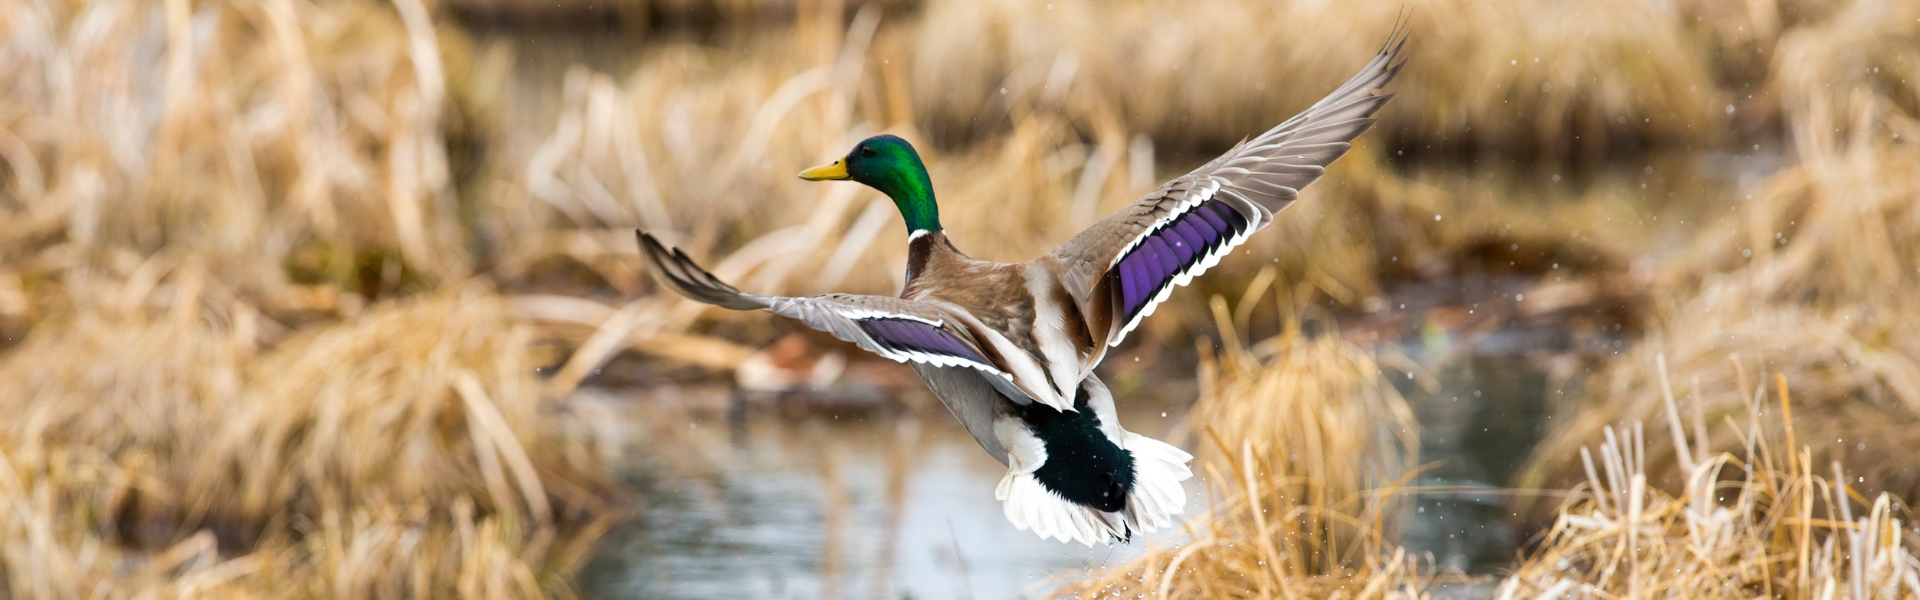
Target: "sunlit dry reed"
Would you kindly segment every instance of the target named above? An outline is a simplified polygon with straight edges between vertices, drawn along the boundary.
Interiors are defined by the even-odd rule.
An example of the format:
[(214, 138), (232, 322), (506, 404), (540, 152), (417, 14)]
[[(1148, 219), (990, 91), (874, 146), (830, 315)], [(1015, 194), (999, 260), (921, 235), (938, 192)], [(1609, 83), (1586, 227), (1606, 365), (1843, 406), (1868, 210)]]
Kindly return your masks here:
[[(1711, 598), (1887, 598), (1920, 595), (1920, 562), (1910, 549), (1919, 541), (1904, 522), (1909, 509), (1896, 495), (1863, 493), (1858, 483), (1866, 480), (1839, 461), (1816, 463), (1806, 442), (1820, 434), (1799, 427), (1798, 412), (1784, 374), (1762, 379), (1756, 372), (1749, 403), (1740, 414), (1708, 417), (1699, 398), (1685, 400), (1669, 385), (1660, 385), (1662, 413), (1650, 424), (1605, 428), (1577, 452), (1584, 477), (1549, 529), (1508, 572), (1495, 577), (1445, 579), (1502, 599), (1658, 597)], [(1277, 597), (1426, 598), (1440, 579), (1379, 534), (1379, 513), (1370, 510), (1314, 528), (1294, 529), (1297, 523), (1340, 512), (1312, 499), (1314, 479), (1284, 477), (1254, 452), (1254, 440), (1246, 440), (1224, 474), (1210, 463), (1208, 475), (1233, 490), (1188, 529), (1191, 537), (1100, 574), (1052, 590), (1059, 597)], [(1337, 539), (1343, 526), (1359, 533), (1346, 541), (1363, 563), (1352, 568), (1304, 568), (1289, 563), (1299, 550)], [(1705, 437), (1710, 430), (1738, 441), (1728, 450), (1710, 450)], [(1312, 440), (1272, 436), (1294, 451), (1315, 452)], [(1379, 486), (1359, 496), (1376, 503), (1396, 493), (1394, 486)], [(1681, 481), (1667, 486), (1651, 476), (1654, 468), (1678, 472)], [(1364, 456), (1332, 456), (1348, 468), (1367, 463)], [(1676, 449), (1661, 457), (1649, 453), (1656, 445)]]
[(56, 0), (10, 0), (0, 5), (6, 38), (1, 45), (0, 155), (7, 170), (2, 238), (16, 259), (43, 250), (152, 252), (160, 249), (199, 254), (218, 266), (221, 278), (250, 294), (271, 297), (290, 282), (328, 282), (361, 292), (353, 283), (364, 263), (391, 260), (409, 276), (445, 280), (468, 272), (467, 228), (458, 210), (441, 126), (452, 100), (437, 27), (417, 0), (307, 4), (282, 1), (196, 4), (176, 1), (81, 3)]
[[(377, 308), (339, 326), (318, 328), (267, 349), (257, 345), (265, 321), (243, 305), (206, 300), (192, 270), (159, 279), (162, 292), (149, 296), (168, 310), (85, 308), (46, 324), (1, 362), (0, 405), (14, 417), (0, 424), (0, 450), (8, 459), (0, 494), (19, 509), (6, 511), (0, 527), (26, 532), (0, 545), (0, 579), (22, 597), (60, 597), (98, 585), (107, 590), (219, 584), (237, 590), (297, 589), (301, 595), (392, 596), (456, 591), (471, 597), (541, 597), (568, 589), (561, 576), (574, 569), (606, 513), (597, 462), (579, 443), (561, 443), (527, 355), (527, 329), (506, 317), (502, 303), (473, 288)], [(115, 572), (129, 567), (147, 575), (120, 578)]]
[(1345, 79), (1381, 42), (1397, 17), (1409, 15), (1415, 58), (1396, 86), (1402, 103), (1382, 113), (1382, 135), (1416, 151), (1432, 147), (1536, 150), (1564, 158), (1580, 152), (1592, 158), (1624, 148), (1706, 142), (1718, 135), (1718, 96), (1704, 62), (1691, 47), (1680, 15), (1651, 3), (1628, 0), (1569, 6), (1530, 2), (1303, 3), (1147, 2), (1112, 5), (1065, 0), (1054, 2), (929, 3), (926, 29), (913, 35), (915, 51), (915, 96), (923, 123), (940, 138), (975, 139), (1018, 103), (1035, 102), (1117, 122), (1183, 147), (1219, 148), (1300, 110)]
[[(1499, 586), (1498, 598), (1563, 598), (1655, 597), (1688, 598), (1893, 598), (1920, 595), (1920, 560), (1913, 555), (1914, 533), (1902, 520), (1911, 516), (1903, 502), (1890, 494), (1863, 495), (1857, 488), (1858, 477), (1840, 462), (1815, 463), (1809, 450), (1795, 441), (1810, 441), (1804, 430), (1796, 437), (1796, 413), (1785, 376), (1756, 383), (1747, 413), (1718, 420), (1711, 427), (1732, 430), (1741, 443), (1730, 451), (1711, 451), (1699, 436), (1708, 427), (1697, 405), (1683, 411), (1671, 386), (1661, 385), (1666, 398), (1660, 426), (1635, 420), (1631, 428), (1607, 428), (1596, 453), (1583, 446), (1579, 454), (1585, 478), (1582, 495), (1564, 507), (1539, 548), (1531, 552)], [(1680, 450), (1666, 458), (1681, 476), (1675, 493), (1649, 478), (1649, 444), (1663, 444)]]
[[(1661, 379), (1651, 368), (1654, 355), (1665, 355), (1684, 395), (1722, 389), (1704, 398), (1709, 418), (1746, 412), (1758, 372), (1784, 373), (1796, 384), (1800, 428), (1819, 434), (1806, 438), (1816, 465), (1840, 459), (1871, 480), (1863, 487), (1905, 494), (1920, 492), (1920, 473), (1913, 470), (1904, 450), (1920, 440), (1912, 431), (1920, 422), (1920, 345), (1907, 333), (1920, 325), (1912, 300), (1920, 291), (1920, 209), (1920, 189), (1909, 174), (1920, 155), (1911, 139), (1885, 137), (1874, 112), (1860, 110), (1844, 141), (1825, 133), (1827, 99), (1815, 99), (1809, 120), (1798, 122), (1801, 163), (1774, 174), (1748, 191), (1752, 199), (1706, 211), (1709, 219), (1673, 271), (1682, 284), (1657, 318), (1650, 338), (1589, 384), (1589, 400), (1538, 448), (1522, 487), (1571, 478), (1573, 450), (1608, 424), (1655, 419), (1663, 397)], [(1655, 443), (1654, 483), (1676, 486), (1684, 475), (1668, 469), (1668, 447)], [(1738, 448), (1731, 431), (1719, 431), (1703, 442), (1716, 449)]]

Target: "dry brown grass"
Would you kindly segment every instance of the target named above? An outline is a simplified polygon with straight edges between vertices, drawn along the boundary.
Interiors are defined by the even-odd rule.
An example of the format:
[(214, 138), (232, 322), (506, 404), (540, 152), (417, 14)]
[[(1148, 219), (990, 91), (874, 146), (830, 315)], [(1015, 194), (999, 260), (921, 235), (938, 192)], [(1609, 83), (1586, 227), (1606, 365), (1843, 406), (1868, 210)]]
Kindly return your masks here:
[[(478, 260), (471, 242), (503, 212), (463, 209), (456, 187), (471, 172), (452, 162), (484, 110), (461, 85), (482, 85), (458, 37), (446, 36), (422, 2), (78, 2), (23, 0), (0, 3), (0, 161), (0, 311), (8, 330), (0, 403), (9, 417), (0, 423), (0, 586), (17, 598), (138, 597), (142, 594), (233, 597), (544, 597), (569, 594), (565, 579), (610, 514), (598, 466), (579, 441), (557, 438), (555, 412), (533, 372), (529, 330), (483, 285), (461, 285)], [(415, 293), (414, 300), (370, 302), (395, 293)]]
[[(1394, 487), (1418, 452), (1418, 428), (1405, 401), (1386, 380), (1374, 355), (1333, 335), (1308, 335), (1301, 324), (1327, 332), (1332, 323), (1324, 314), (1310, 308), (1305, 319), (1289, 318), (1287, 330), (1275, 337), (1246, 346), (1230, 335), (1218, 357), (1202, 360), (1202, 395), (1188, 422), (1201, 450), (1198, 462), (1213, 503), (1189, 522), (1179, 545), (1151, 548), (1145, 556), (1050, 590), (1058, 597), (1254, 598), (1287, 597), (1424, 598), (1434, 572), (1421, 570), (1420, 562), (1386, 541), (1392, 494), (1379, 492)], [(1269, 269), (1230, 316), (1223, 299), (1214, 296), (1212, 307), (1222, 332), (1241, 330), (1273, 276)]]
[(257, 346), (261, 318), (241, 304), (206, 311), (191, 272), (160, 280), (167, 311), (83, 309), (44, 324), (1, 362), (0, 406), (13, 417), (0, 424), (0, 450), (7, 458), (0, 494), (12, 508), (0, 514), (0, 528), (16, 532), (0, 550), (0, 579), (19, 597), (76, 597), (94, 586), (131, 591), (150, 585), (230, 589), (239, 595), (392, 597), (456, 592), (467, 597), (542, 597), (568, 589), (562, 577), (574, 567), (606, 514), (596, 462), (579, 445), (559, 442), (527, 356), (527, 329), (507, 319), (503, 304), (474, 289), (380, 307), (339, 326), (319, 329), (267, 349)]
[[(1817, 467), (1814, 439), (1824, 433), (1803, 427), (1804, 408), (1789, 398), (1785, 375), (1754, 381), (1751, 392), (1711, 387), (1718, 395), (1749, 397), (1736, 414), (1707, 413), (1716, 399), (1695, 397), (1682, 404), (1671, 387), (1660, 384), (1662, 413), (1650, 436), (1638, 420), (1629, 428), (1606, 427), (1596, 434), (1597, 451), (1578, 448), (1584, 477), (1558, 509), (1553, 524), (1507, 573), (1476, 579), (1425, 571), (1392, 542), (1382, 515), (1399, 487), (1377, 479), (1348, 489), (1354, 475), (1406, 446), (1366, 451), (1389, 436), (1357, 434), (1411, 418), (1372, 419), (1405, 404), (1349, 385), (1377, 366), (1341, 341), (1304, 339), (1292, 332), (1259, 344), (1273, 360), (1230, 344), (1222, 359), (1202, 366), (1207, 385), (1194, 422), (1209, 429), (1205, 470), (1218, 493), (1208, 511), (1190, 523), (1182, 542), (1049, 591), (1056, 597), (1246, 598), (1263, 597), (1427, 598), (1443, 580), (1501, 598), (1887, 598), (1920, 595), (1920, 561), (1912, 550), (1920, 541), (1904, 521), (1910, 510), (1897, 495), (1862, 491), (1870, 475), (1849, 470), (1838, 460)], [(1709, 451), (1708, 431), (1736, 441), (1729, 451)], [(1661, 485), (1661, 471), (1678, 473), (1678, 485)], [(1223, 303), (1215, 302), (1226, 330)]]
[(1719, 95), (1700, 53), (1693, 52), (1680, 15), (1632, 0), (1570, 6), (1526, 1), (1379, 3), (1141, 2), (1113, 5), (1064, 0), (1056, 2), (929, 3), (925, 28), (914, 36), (914, 94), (923, 124), (940, 139), (977, 139), (982, 130), (992, 131), (1013, 104), (1031, 103), (1115, 122), (1181, 148), (1218, 148), (1285, 118), (1336, 86), (1384, 39), (1385, 29), (1402, 13), (1410, 14), (1416, 58), (1396, 86), (1402, 101), (1382, 114), (1381, 135), (1414, 149), (1468, 147), (1590, 155), (1653, 144), (1701, 144), (1717, 137)]
[[(1813, 439), (1823, 434), (1803, 426), (1804, 407), (1788, 398), (1787, 378), (1779, 373), (1762, 382), (1757, 374), (1750, 390), (1710, 388), (1721, 396), (1747, 396), (1737, 414), (1711, 414), (1712, 397), (1677, 402), (1673, 388), (1660, 384), (1662, 413), (1651, 437), (1637, 420), (1630, 429), (1602, 428), (1597, 452), (1579, 447), (1584, 477), (1541, 540), (1497, 584), (1486, 582), (1499, 598), (1683, 597), (1688, 598), (1875, 598), (1920, 595), (1920, 562), (1910, 549), (1920, 542), (1903, 522), (1909, 511), (1899, 496), (1861, 491), (1867, 476), (1833, 461), (1817, 467)], [(1426, 597), (1439, 577), (1421, 569), (1383, 535), (1380, 507), (1397, 492), (1389, 484), (1350, 489), (1344, 501), (1329, 502), (1329, 492), (1382, 454), (1353, 451), (1381, 421), (1349, 422), (1338, 415), (1371, 402), (1339, 392), (1372, 363), (1328, 364), (1324, 358), (1352, 354), (1331, 340), (1306, 341), (1295, 333), (1261, 343), (1269, 351), (1290, 346), (1267, 362), (1234, 347), (1202, 369), (1208, 383), (1194, 421), (1228, 433), (1210, 436), (1207, 474), (1220, 491), (1209, 512), (1193, 521), (1182, 543), (1052, 591), (1060, 597)], [(1709, 430), (1736, 440), (1730, 451), (1709, 451)], [(1679, 473), (1678, 492), (1663, 491), (1658, 471)], [(1264, 442), (1288, 449), (1288, 457), (1260, 451)], [(1247, 430), (1237, 457), (1226, 441)], [(1277, 405), (1276, 419), (1257, 418)], [(1658, 447), (1678, 449), (1655, 456)]]
[[(1873, 310), (1867, 307), (1898, 309), (1920, 285), (1920, 208), (1920, 185), (1907, 176), (1920, 159), (1920, 140), (1883, 137), (1882, 121), (1861, 110), (1849, 140), (1835, 140), (1822, 125), (1811, 124), (1798, 128), (1807, 141), (1796, 145), (1801, 162), (1748, 190), (1749, 200), (1713, 212), (1727, 216), (1702, 231), (1681, 269), (1713, 287), (1714, 277), (1729, 273), (1757, 303), (1798, 305), (1829, 310)], [(1823, 124), (1828, 117), (1821, 110), (1808, 119)]]
[(1582, 494), (1563, 508), (1540, 548), (1528, 555), (1499, 586), (1499, 597), (1586, 598), (1635, 597), (1700, 598), (1893, 598), (1920, 595), (1920, 562), (1911, 551), (1919, 540), (1903, 521), (1910, 509), (1898, 498), (1888, 494), (1863, 495), (1855, 484), (1860, 478), (1837, 461), (1820, 466), (1806, 446), (1795, 445), (1809, 432), (1797, 429), (1797, 409), (1788, 397), (1787, 378), (1776, 374), (1771, 385), (1760, 385), (1747, 412), (1719, 422), (1741, 441), (1733, 452), (1709, 452), (1701, 437), (1707, 428), (1696, 399), (1685, 418), (1667, 388), (1665, 410), (1666, 444), (1681, 450), (1670, 456), (1682, 479), (1679, 492), (1667, 492), (1651, 478), (1648, 460), (1651, 440), (1638, 420), (1630, 430), (1607, 428), (1597, 454), (1579, 449), (1586, 478)]
[(599, 29), (615, 24), (632, 31), (690, 28), (711, 28), (761, 25), (772, 26), (796, 20), (797, 13), (806, 13), (804, 18), (849, 13), (866, 4), (878, 5), (893, 11), (907, 10), (919, 4), (918, 0), (813, 1), (805, 0), (547, 0), (536, 2), (521, 0), (441, 0), (437, 3), (462, 20), (477, 24), (522, 27), (533, 25), (558, 28)]
[[(1920, 476), (1903, 455), (1917, 441), (1912, 428), (1920, 419), (1920, 349), (1906, 332), (1920, 325), (1911, 300), (1920, 290), (1920, 189), (1909, 175), (1920, 159), (1915, 116), (1920, 63), (1907, 58), (1920, 44), (1912, 29), (1920, 14), (1909, 4), (1857, 2), (1831, 4), (1791, 29), (1756, 27), (1772, 56), (1767, 93), (1784, 112), (1797, 163), (1748, 188), (1728, 207), (1707, 207), (1687, 251), (1666, 270), (1676, 286), (1649, 339), (1595, 381), (1590, 399), (1537, 454), (1523, 485), (1571, 478), (1573, 446), (1608, 424), (1655, 418), (1663, 394), (1652, 356), (1670, 357), (1673, 376), (1697, 389), (1751, 390), (1748, 374), (1783, 372), (1799, 387), (1799, 421), (1817, 465), (1839, 460), (1870, 479), (1862, 488), (1920, 495)], [(1724, 394), (1706, 399), (1708, 415), (1741, 415), (1751, 394)], [(1653, 476), (1671, 489), (1683, 475), (1667, 468), (1672, 449), (1656, 443)], [(1729, 431), (1698, 442), (1718, 450), (1739, 447)]]
[(470, 230), (488, 227), (489, 212), (461, 214), (445, 130), (467, 132), (482, 117), (454, 100), (473, 97), (448, 85), (478, 82), (454, 37), (445, 45), (425, 6), (415, 0), (302, 3), (279, 1), (195, 4), (177, 1), (86, 3), (51, 0), (9, 0), (0, 6), (1, 47), (0, 153), (6, 174), (0, 208), (9, 224), (1, 233), (12, 263), (45, 251), (149, 254), (161, 249), (200, 256), (240, 292), (265, 299), (283, 296), (291, 283), (326, 283), (360, 295), (379, 294), (360, 280), (385, 268), (408, 280), (453, 281), (471, 271)]
[[(1759, 372), (1785, 373), (1798, 387), (1799, 420), (1817, 465), (1839, 460), (1870, 479), (1864, 489), (1892, 491), (1907, 498), (1920, 493), (1920, 475), (1904, 455), (1917, 441), (1913, 426), (1920, 423), (1920, 347), (1908, 333), (1920, 326), (1911, 298), (1920, 292), (1920, 190), (1909, 175), (1920, 154), (1908, 136), (1890, 137), (1873, 111), (1861, 110), (1841, 141), (1828, 133), (1823, 99), (1799, 130), (1800, 162), (1751, 188), (1751, 198), (1721, 211), (1714, 210), (1673, 272), (1678, 286), (1656, 320), (1651, 337), (1591, 383), (1590, 399), (1535, 454), (1533, 470), (1519, 483), (1524, 487), (1574, 477), (1570, 459), (1579, 441), (1593, 438), (1605, 425), (1656, 418), (1663, 395), (1653, 356), (1665, 355), (1684, 392), (1695, 388), (1750, 391)], [(1709, 417), (1745, 412), (1751, 394), (1724, 394), (1707, 399)], [(1668, 470), (1671, 448), (1655, 444), (1654, 482), (1674, 487), (1684, 475)], [(1729, 431), (1702, 442), (1717, 450), (1738, 448)]]
[(1791, 131), (1797, 146), (1828, 145), (1832, 135), (1846, 130), (1853, 136), (1873, 135), (1873, 131), (1859, 127), (1863, 113), (1906, 135), (1916, 135), (1914, 116), (1920, 113), (1920, 61), (1912, 57), (1920, 47), (1920, 7), (1901, 2), (1826, 2), (1820, 18), (1781, 31), (1773, 49), (1766, 90), (1777, 101), (1782, 118), (1796, 127)]

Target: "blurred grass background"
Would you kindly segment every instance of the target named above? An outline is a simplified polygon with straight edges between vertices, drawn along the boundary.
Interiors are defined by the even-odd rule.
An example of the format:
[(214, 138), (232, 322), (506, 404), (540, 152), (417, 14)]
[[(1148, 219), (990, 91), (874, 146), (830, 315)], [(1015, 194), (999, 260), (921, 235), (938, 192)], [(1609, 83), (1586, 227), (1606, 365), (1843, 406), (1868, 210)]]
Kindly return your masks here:
[[(1192, 359), (1206, 384), (1187, 431), (1228, 499), (1187, 544), (1115, 572), (1194, 573), (1150, 590), (1175, 596), (1262, 595), (1343, 587), (1356, 595), (1419, 594), (1434, 578), (1397, 554), (1370, 487), (1397, 480), (1418, 458), (1391, 430), (1411, 418), (1369, 350), (1404, 327), (1472, 328), (1494, 312), (1617, 349), (1580, 355), (1562, 374), (1581, 381), (1572, 399), (1542, 398), (1558, 417), (1514, 486), (1592, 491), (1603, 486), (1578, 459), (1610, 427), (1661, 426), (1669, 387), (1709, 425), (1679, 436), (1647, 435), (1640, 465), (1616, 471), (1689, 502), (1714, 504), (1687, 483), (1712, 450), (1776, 449), (1768, 466), (1741, 458), (1767, 500), (1724, 505), (1773, 532), (1750, 577), (1721, 588), (1636, 578), (1634, 569), (1542, 569), (1599, 542), (1566, 533), (1588, 509), (1621, 523), (1649, 517), (1601, 499), (1523, 510), (1549, 530), (1510, 589), (1689, 595), (1712, 589), (1915, 593), (1908, 529), (1774, 514), (1803, 504), (1897, 519), (1920, 485), (1909, 455), (1920, 419), (1920, 238), (1920, 4), (1868, 0), (1326, 3), (1229, 0), (1108, 2), (497, 0), (0, 0), (0, 434), (0, 582), (13, 597), (561, 597), (592, 543), (628, 506), (567, 398), (615, 357), (730, 374), (791, 328), (761, 315), (713, 312), (656, 291), (634, 262), (630, 228), (655, 230), (745, 288), (768, 293), (894, 293), (904, 272), (903, 232), (888, 201), (865, 188), (798, 184), (791, 175), (878, 131), (907, 136), (927, 157), (956, 245), (982, 259), (1021, 260), (1043, 251), (1153, 186), (1310, 104), (1365, 61), (1403, 10), (1411, 19), (1413, 58), (1378, 126), (1300, 204), (1144, 326), (1128, 356), (1223, 337), (1217, 356)], [(1411, 290), (1491, 273), (1520, 281), (1515, 300), (1458, 299), (1481, 313), (1428, 312), (1424, 326), (1394, 320)], [(1625, 526), (1632, 553), (1567, 560), (1600, 566), (1684, 539)], [(1792, 422), (1764, 406), (1771, 373), (1794, 385)], [(606, 48), (576, 57), (541, 42), (562, 36), (603, 40)], [(1852, 554), (1819, 549), (1858, 532), (1888, 532)], [(1821, 479), (1835, 461), (1858, 480)], [(1284, 310), (1254, 310), (1269, 288)], [(1299, 547), (1236, 543), (1306, 537)]]

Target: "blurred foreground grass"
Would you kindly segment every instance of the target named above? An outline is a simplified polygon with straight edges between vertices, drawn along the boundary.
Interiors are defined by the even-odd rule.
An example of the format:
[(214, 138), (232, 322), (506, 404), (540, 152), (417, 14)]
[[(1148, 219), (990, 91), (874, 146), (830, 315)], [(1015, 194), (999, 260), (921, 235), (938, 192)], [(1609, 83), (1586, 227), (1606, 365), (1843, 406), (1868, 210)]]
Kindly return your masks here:
[[(631, 262), (631, 227), (644, 226), (712, 261), (718, 275), (764, 293), (893, 292), (906, 256), (889, 202), (857, 186), (799, 185), (791, 174), (883, 129), (923, 144), (957, 245), (986, 259), (1017, 260), (1041, 252), (1166, 177), (1299, 110), (1348, 75), (1383, 37), (1401, 6), (1346, 3), (1174, 2), (613, 2), (645, 26), (631, 74), (566, 69), (551, 122), (534, 122), (516, 103), (515, 45), (466, 29), (506, 10), (538, 14), (552, 4), (501, 0), (0, 1), (0, 453), (0, 581), (12, 596), (567, 597), (566, 577), (620, 505), (586, 439), (563, 434), (568, 392), (620, 351), (727, 371), (782, 330), (762, 316), (713, 313), (654, 291)], [(1920, 494), (1920, 477), (1903, 461), (1920, 414), (1920, 346), (1915, 348), (1920, 140), (1920, 6), (1868, 0), (1561, 4), (1422, 0), (1411, 8), (1416, 56), (1380, 126), (1303, 203), (1147, 325), (1142, 348), (1212, 330), (1231, 336), (1262, 319), (1288, 333), (1229, 349), (1202, 367), (1209, 389), (1193, 418), (1221, 500), (1184, 549), (1152, 554), (1126, 571), (1175, 596), (1346, 589), (1350, 595), (1418, 594), (1433, 576), (1394, 552), (1375, 487), (1398, 480), (1407, 416), (1368, 353), (1330, 334), (1314, 338), (1259, 310), (1232, 317), (1197, 300), (1261, 286), (1260, 266), (1352, 316), (1379, 313), (1396, 285), (1500, 268), (1534, 281), (1526, 296), (1629, 323), (1644, 339), (1607, 364), (1536, 457), (1525, 484), (1589, 486), (1502, 590), (1690, 590), (1708, 579), (1658, 579), (1639, 565), (1697, 559), (1760, 569), (1729, 589), (1802, 596), (1911, 578), (1897, 500), (1861, 504), (1862, 526), (1841, 497), (1854, 490)], [(1743, 186), (1731, 208), (1685, 184), (1649, 196), (1635, 167), (1660, 151), (1776, 157), (1787, 167)], [(1668, 384), (1715, 426), (1614, 448), (1604, 481), (1577, 460), (1613, 424), (1660, 421)], [(1789, 375), (1805, 459), (1757, 402), (1774, 373)], [(1656, 255), (1660, 231), (1624, 225), (1661, 215), (1694, 217), (1678, 256)], [(1744, 469), (1739, 502), (1705, 498), (1698, 472)], [(1861, 481), (1819, 480), (1834, 460)], [(1680, 543), (1722, 552), (1682, 559)], [(1282, 448), (1325, 451), (1301, 463)], [(1847, 518), (1808, 517), (1814, 504)]]

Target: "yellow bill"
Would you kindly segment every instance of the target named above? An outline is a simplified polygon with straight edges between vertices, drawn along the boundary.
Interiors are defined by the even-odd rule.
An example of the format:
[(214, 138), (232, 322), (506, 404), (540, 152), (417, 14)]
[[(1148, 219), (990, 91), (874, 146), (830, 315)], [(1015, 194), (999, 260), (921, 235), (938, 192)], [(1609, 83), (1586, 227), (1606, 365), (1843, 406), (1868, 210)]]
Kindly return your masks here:
[(798, 174), (801, 179), (813, 181), (830, 180), (845, 180), (850, 178), (844, 164), (844, 160), (837, 160), (831, 163), (807, 169)]

